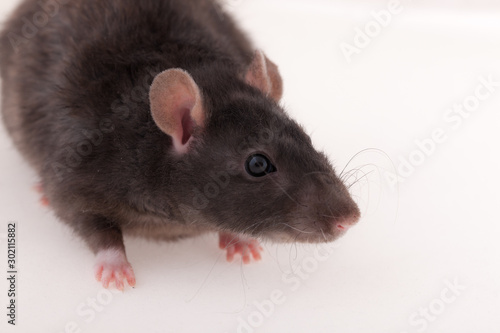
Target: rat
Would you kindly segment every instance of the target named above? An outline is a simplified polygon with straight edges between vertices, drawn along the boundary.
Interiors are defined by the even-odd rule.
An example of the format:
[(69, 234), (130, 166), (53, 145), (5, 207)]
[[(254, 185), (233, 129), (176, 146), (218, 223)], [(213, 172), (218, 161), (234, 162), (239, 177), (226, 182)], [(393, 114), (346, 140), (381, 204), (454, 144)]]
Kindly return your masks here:
[(283, 83), (277, 66), (261, 50), (255, 49), (251, 41), (220, 3), (210, 0), (71, 0), (24, 0), (6, 23), (1, 33), (0, 71), (3, 82), (2, 114), (5, 126), (16, 147), (39, 176), (43, 202), (84, 241), (96, 256), (95, 275), (106, 289), (112, 283), (119, 289), (136, 284), (134, 272), (126, 256), (124, 235), (169, 241), (210, 233), (219, 233), (219, 244), (230, 262), (238, 254), (245, 263), (262, 258), (260, 241), (320, 243), (336, 240), (360, 219), (359, 208), (324, 153), (317, 151), (302, 127), (288, 115), (281, 105)]

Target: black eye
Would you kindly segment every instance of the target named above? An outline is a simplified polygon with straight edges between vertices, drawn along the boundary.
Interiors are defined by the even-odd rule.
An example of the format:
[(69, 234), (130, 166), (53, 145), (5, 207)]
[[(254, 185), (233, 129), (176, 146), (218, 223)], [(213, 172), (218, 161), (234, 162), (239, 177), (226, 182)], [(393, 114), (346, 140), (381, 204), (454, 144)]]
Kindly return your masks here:
[(254, 177), (261, 177), (276, 171), (276, 169), (274, 166), (266, 156), (259, 154), (254, 154), (247, 159), (245, 167), (248, 174)]

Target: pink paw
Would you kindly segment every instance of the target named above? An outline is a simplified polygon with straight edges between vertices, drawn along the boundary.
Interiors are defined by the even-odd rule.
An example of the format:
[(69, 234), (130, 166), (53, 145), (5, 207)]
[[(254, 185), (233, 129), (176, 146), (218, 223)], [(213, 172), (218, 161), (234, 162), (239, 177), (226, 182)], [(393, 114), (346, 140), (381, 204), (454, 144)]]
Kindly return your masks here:
[(45, 207), (48, 207), (50, 203), (49, 202), (48, 198), (45, 196), (42, 183), (40, 182), (41, 183), (37, 183), (33, 188), (35, 191), (41, 195), (40, 202), (41, 205)]
[(124, 281), (126, 280), (131, 287), (134, 287), (136, 283), (134, 272), (123, 251), (116, 249), (108, 249), (97, 252), (97, 263), (95, 266), (95, 275), (97, 280), (102, 282), (103, 287), (108, 288), (113, 281), (118, 290), (124, 290)]
[(250, 263), (252, 257), (257, 261), (261, 259), (261, 253), (260, 253), (263, 249), (260, 245), (256, 239), (244, 237), (236, 234), (220, 232), (219, 235), (219, 247), (222, 249), (226, 249), (227, 253), (226, 257), (229, 262), (234, 259), (235, 254), (240, 254), (242, 257), (243, 263), (247, 264)]

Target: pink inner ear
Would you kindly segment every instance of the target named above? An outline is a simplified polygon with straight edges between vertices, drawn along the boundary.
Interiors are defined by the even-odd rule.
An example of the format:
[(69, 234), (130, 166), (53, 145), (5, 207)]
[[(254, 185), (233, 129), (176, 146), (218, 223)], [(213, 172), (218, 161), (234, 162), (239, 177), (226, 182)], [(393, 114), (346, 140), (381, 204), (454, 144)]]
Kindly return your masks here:
[(203, 127), (204, 123), (204, 111), (202, 105), (201, 95), (198, 87), (189, 74), (181, 69), (169, 69), (157, 75), (150, 88), (150, 98), (151, 110), (153, 118), (158, 127), (165, 133), (171, 136), (174, 150), (180, 154), (186, 153), (190, 142), (196, 127)]
[(184, 112), (181, 123), (182, 123), (182, 138), (181, 142), (184, 146), (188, 141), (192, 135), (194, 125), (193, 120), (190, 115), (190, 113), (189, 109), (185, 109)]

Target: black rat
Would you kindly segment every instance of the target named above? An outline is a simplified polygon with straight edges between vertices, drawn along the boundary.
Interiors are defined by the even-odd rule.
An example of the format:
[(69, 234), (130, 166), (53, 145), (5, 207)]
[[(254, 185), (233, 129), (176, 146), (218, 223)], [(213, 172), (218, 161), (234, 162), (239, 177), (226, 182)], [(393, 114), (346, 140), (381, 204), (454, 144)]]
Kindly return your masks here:
[(97, 256), (96, 275), (106, 288), (112, 282), (121, 290), (126, 280), (132, 287), (135, 283), (134, 273), (126, 257), (122, 235), (127, 234), (157, 239), (174, 240), (210, 232), (219, 232), (220, 247), (227, 250), (227, 259), (231, 260), (235, 254), (241, 254), (244, 262), (260, 258), (261, 247), (256, 239), (267, 239), (280, 242), (327, 242), (337, 238), (358, 221), (361, 212), (324, 154), (313, 149), (310, 138), (297, 123), (288, 116), (279, 104), (282, 93), (282, 82), (277, 66), (260, 51), (255, 51), (245, 35), (217, 2), (210, 0), (25, 0), (9, 19), (1, 34), (0, 70), (3, 81), (2, 111), (5, 125), (16, 146), (39, 175), (44, 197), (59, 218), (73, 228)]

